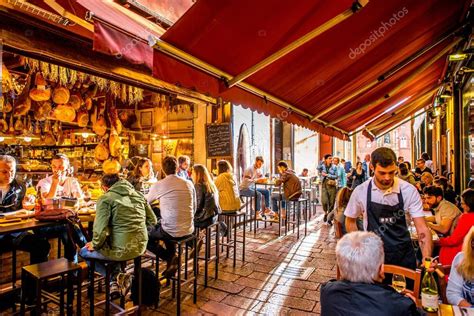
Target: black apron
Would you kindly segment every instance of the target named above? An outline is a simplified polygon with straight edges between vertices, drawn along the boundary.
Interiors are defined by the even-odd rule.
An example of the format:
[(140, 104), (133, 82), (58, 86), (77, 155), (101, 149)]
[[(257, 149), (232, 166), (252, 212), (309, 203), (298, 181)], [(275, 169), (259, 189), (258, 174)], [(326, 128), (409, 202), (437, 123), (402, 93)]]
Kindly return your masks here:
[(403, 198), (401, 192), (398, 194), (399, 204), (392, 206), (376, 203), (371, 201), (372, 181), (370, 181), (367, 194), (367, 215), (368, 223), (367, 230), (375, 233), (382, 238), (384, 244), (385, 260), (385, 264), (391, 264), (404, 267), (415, 270), (416, 268), (416, 258), (408, 229), (406, 223)]

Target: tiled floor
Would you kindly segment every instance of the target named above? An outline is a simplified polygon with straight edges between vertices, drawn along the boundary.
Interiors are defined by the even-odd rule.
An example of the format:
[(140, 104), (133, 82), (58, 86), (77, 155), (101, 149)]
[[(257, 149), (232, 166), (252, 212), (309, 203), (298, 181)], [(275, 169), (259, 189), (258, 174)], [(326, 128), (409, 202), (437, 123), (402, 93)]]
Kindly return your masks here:
[[(318, 208), (318, 215), (308, 224), (308, 235), (304, 238), (304, 230), (300, 240), (296, 240), (296, 232), (285, 237), (278, 238), (276, 234), (276, 226), (264, 228), (259, 228), (256, 235), (247, 232), (247, 247), (245, 264), (238, 260), (236, 269), (232, 268), (232, 259), (226, 259), (222, 257), (219, 267), (219, 279), (214, 281), (211, 277), (207, 288), (204, 288), (203, 276), (199, 276), (197, 304), (193, 304), (190, 288), (184, 288), (182, 311), (184, 315), (319, 315), (320, 311), (319, 298), (320, 283), (336, 277), (334, 251), (336, 242), (332, 228), (321, 224), (322, 211)], [(314, 269), (306, 281), (288, 278), (277, 274), (277, 268), (287, 264), (293, 267), (309, 267)], [(146, 315), (176, 315), (176, 302), (170, 298), (170, 294), (164, 294), (157, 309), (148, 308), (141, 314)], [(83, 297), (83, 314), (88, 315), (87, 297)], [(96, 308), (96, 315), (103, 315), (103, 310)], [(212, 262), (210, 275), (212, 276), (214, 265)], [(54, 311), (50, 311), (51, 315), (55, 315)]]

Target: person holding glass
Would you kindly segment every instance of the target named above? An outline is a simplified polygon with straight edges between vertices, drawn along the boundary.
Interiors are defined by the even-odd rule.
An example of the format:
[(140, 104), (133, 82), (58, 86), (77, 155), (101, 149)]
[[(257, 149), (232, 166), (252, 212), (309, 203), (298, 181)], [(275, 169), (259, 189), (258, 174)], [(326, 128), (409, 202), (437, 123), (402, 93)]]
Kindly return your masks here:
[[(83, 200), (84, 196), (78, 180), (76, 178), (69, 176), (70, 172), (70, 162), (68, 157), (63, 154), (57, 154), (53, 156), (51, 163), (52, 175), (40, 180), (37, 186), (37, 191), (40, 190), (42, 199), (58, 199), (62, 197), (75, 198), (79, 200)], [(72, 225), (71, 235), (73, 240), (69, 237), (67, 224), (59, 223), (57, 226), (42, 228), (38, 230), (38, 234), (46, 238), (60, 238), (64, 246), (64, 257), (70, 261), (77, 262), (78, 258), (76, 245), (83, 247), (87, 241), (80, 229), (76, 226)]]

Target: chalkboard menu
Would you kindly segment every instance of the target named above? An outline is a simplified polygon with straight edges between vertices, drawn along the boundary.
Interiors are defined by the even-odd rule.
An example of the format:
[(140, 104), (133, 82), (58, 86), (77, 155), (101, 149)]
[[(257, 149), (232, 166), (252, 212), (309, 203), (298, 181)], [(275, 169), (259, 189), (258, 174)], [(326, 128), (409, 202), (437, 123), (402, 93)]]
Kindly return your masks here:
[(207, 155), (208, 158), (213, 158), (232, 157), (232, 138), (231, 123), (222, 123), (220, 124), (208, 124), (206, 127), (206, 133)]

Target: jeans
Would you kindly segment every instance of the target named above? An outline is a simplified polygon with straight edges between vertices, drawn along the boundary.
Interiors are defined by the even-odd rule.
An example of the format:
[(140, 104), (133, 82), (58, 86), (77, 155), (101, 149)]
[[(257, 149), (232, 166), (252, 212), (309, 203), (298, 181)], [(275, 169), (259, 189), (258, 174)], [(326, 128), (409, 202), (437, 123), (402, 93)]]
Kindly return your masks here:
[(281, 201), (281, 207), (282, 209), (286, 209), (286, 202), (285, 198), (283, 194), (277, 193), (279, 194), (272, 194), (272, 211), (277, 212), (279, 212), (278, 205), (278, 201)]
[[(94, 250), (95, 251), (90, 251), (85, 247), (83, 247), (79, 252), (80, 256), (87, 261), (88, 266), (90, 266), (90, 260), (86, 260), (89, 259), (93, 259), (107, 261), (115, 261), (115, 260), (100, 253), (100, 251)], [(106, 275), (106, 270), (105, 266), (101, 263), (96, 261), (95, 266), (95, 270), (99, 273), (104, 276)], [(120, 263), (117, 262), (117, 264), (114, 264), (111, 271), (112, 271), (111, 276), (111, 280), (115, 279), (115, 277), (120, 271)]]
[[(271, 206), (270, 201), (270, 191), (266, 189), (261, 188), (257, 188), (257, 197), (256, 206), (257, 210), (261, 210), (261, 201), (262, 195), (264, 196), (265, 200), (265, 205), (268, 209)], [(240, 190), (240, 195), (250, 197), (255, 197), (255, 189), (249, 187), (249, 188)]]
[(81, 231), (79, 227), (71, 225), (71, 235), (73, 240), (69, 237), (68, 230), (68, 224), (58, 224), (57, 226), (49, 227), (42, 228), (38, 229), (36, 233), (40, 236), (47, 239), (54, 238), (60, 238), (64, 246), (64, 257), (70, 261), (77, 263), (78, 261), (77, 250), (76, 245), (79, 245), (79, 247), (83, 247), (87, 242), (86, 238)]

